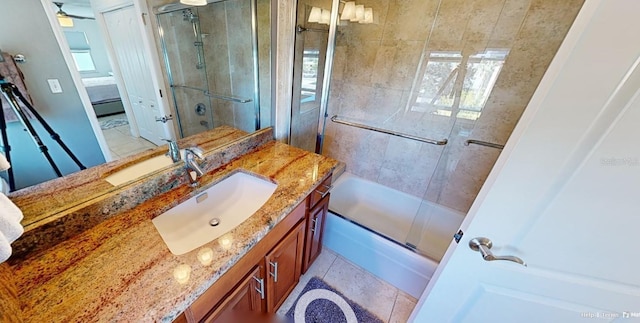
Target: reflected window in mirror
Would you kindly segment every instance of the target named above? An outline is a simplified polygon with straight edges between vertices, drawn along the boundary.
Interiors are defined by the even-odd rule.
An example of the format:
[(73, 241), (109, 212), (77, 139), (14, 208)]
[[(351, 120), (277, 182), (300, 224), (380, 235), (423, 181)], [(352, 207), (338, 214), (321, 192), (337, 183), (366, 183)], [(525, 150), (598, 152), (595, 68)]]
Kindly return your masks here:
[(96, 70), (95, 64), (91, 54), (91, 48), (89, 44), (88, 39), (85, 32), (79, 31), (64, 31), (65, 37), (69, 45), (73, 59), (77, 68), (79, 72), (92, 72)]

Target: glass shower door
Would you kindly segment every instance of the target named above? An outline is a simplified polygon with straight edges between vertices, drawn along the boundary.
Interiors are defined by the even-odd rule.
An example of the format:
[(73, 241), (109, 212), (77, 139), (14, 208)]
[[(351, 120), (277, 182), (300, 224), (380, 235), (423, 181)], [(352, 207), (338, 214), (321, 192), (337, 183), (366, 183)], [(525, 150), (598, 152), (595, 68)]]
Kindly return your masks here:
[(332, 1), (328, 0), (323, 1), (299, 0), (298, 5), (298, 11), (295, 46), (293, 90), (291, 118), (291, 129), (290, 145), (313, 152), (319, 152), (318, 130), (321, 107), (321, 100), (329, 32), (328, 21), (318, 21), (315, 16), (318, 12), (322, 15), (322, 10), (325, 10), (325, 18), (331, 9)]
[[(461, 3), (450, 0), (442, 0), (431, 34), (439, 36), (427, 39), (406, 110), (423, 110), (434, 116), (447, 116), (453, 125), (448, 136), (449, 142), (440, 156), (405, 243), (419, 252), (437, 260), (441, 259), (465, 217), (537, 86), (581, 5), (581, 1), (566, 2), (540, 1), (534, 6), (529, 0), (516, 0), (492, 4), (480, 2)], [(548, 28), (539, 29), (542, 24)], [(556, 17), (558, 12), (562, 18)]]
[(211, 99), (204, 94), (209, 85), (203, 47), (203, 42), (199, 16), (197, 8), (190, 8), (157, 15), (161, 34), (168, 77), (171, 87), (175, 112), (174, 117), (179, 125), (181, 137), (189, 136), (213, 128), (213, 112)]
[[(226, 0), (210, 3), (206, 6), (175, 9), (170, 5), (162, 7), (157, 16), (169, 82), (171, 87), (176, 113), (182, 136), (187, 136), (218, 127), (226, 125), (248, 132), (253, 132), (261, 127), (261, 123), (268, 127), (270, 123), (270, 94), (260, 95), (261, 84), (268, 91), (270, 87), (270, 11), (269, 2), (264, 0)], [(261, 112), (261, 102), (265, 103), (266, 109)], [(260, 54), (259, 47), (265, 52)]]

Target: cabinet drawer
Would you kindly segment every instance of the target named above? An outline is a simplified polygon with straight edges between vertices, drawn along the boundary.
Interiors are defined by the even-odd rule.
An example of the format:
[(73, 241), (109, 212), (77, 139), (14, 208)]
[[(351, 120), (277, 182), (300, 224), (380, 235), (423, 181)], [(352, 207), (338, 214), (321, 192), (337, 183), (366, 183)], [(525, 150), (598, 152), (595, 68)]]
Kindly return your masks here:
[(327, 195), (331, 187), (332, 175), (331, 175), (320, 184), (314, 190), (310, 195), (309, 204), (309, 208), (311, 208), (315, 206), (321, 199)]

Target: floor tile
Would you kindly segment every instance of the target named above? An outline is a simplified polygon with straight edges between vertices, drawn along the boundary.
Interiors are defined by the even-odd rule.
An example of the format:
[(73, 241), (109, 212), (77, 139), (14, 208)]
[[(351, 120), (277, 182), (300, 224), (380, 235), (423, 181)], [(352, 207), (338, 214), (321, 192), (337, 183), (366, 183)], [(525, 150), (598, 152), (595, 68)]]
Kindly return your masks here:
[(411, 296), (399, 290), (389, 321), (391, 323), (403, 323), (407, 322), (417, 302), (417, 300)]
[(398, 292), (396, 288), (389, 284), (380, 280), (374, 276), (341, 257), (337, 257), (324, 278), (324, 281), (335, 288), (348, 298), (362, 306), (377, 316), (384, 321), (388, 321), (390, 317)]
[[(144, 139), (131, 136), (129, 125), (120, 126), (103, 130), (103, 134), (114, 160), (135, 154), (157, 147), (154, 144)], [(126, 118), (126, 114), (118, 114), (120, 115), (115, 115), (99, 118), (99, 121), (105, 121), (115, 119)]]
[(337, 256), (334, 252), (326, 248), (324, 248), (316, 260), (305, 274), (300, 277), (300, 281), (285, 301), (278, 310), (276, 314), (284, 316), (294, 302), (302, 291), (310, 279), (315, 276), (323, 278), (335, 260)]

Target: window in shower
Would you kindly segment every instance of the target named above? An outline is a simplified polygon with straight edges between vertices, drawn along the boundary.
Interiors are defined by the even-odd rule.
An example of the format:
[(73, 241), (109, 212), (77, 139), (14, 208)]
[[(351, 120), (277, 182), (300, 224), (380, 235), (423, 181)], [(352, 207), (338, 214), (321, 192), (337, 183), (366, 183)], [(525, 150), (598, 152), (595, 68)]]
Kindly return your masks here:
[(317, 97), (317, 92), (319, 57), (320, 50), (304, 50), (303, 54), (302, 71), (300, 102), (302, 106), (301, 109), (303, 112), (313, 107), (313, 105), (308, 105), (306, 109), (304, 108), (304, 104), (308, 102), (315, 102)]
[(483, 109), (503, 66), (509, 51), (508, 49), (485, 49), (487, 50), (471, 55), (465, 56), (459, 51), (440, 51), (430, 52), (424, 74), (411, 108), (415, 112), (427, 112), (440, 116), (451, 117), (455, 111), (456, 118), (472, 120), (477, 120), (480, 116)]

